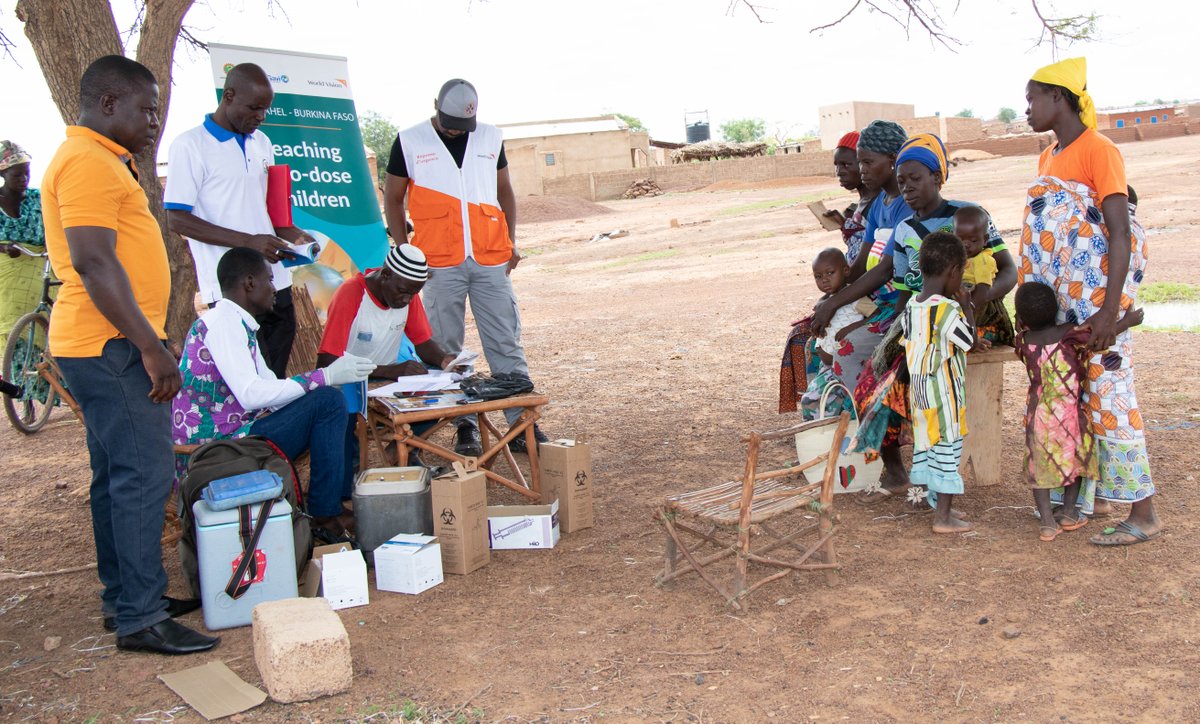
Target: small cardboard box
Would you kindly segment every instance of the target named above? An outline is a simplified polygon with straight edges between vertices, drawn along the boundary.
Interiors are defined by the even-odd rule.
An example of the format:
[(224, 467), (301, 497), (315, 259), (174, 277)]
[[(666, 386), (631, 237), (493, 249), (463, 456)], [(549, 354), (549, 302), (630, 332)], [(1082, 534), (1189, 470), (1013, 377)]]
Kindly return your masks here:
[(361, 551), (354, 550), (348, 542), (316, 547), (306, 569), (303, 583), (299, 594), (304, 597), (325, 597), (334, 610), (368, 604), (369, 600), (366, 564)]
[(533, 549), (554, 548), (560, 537), (560, 530), (558, 514), (559, 504), (557, 500), (548, 505), (504, 506), (489, 506), (487, 509), (490, 545), (492, 549)]
[(559, 504), (559, 517), (561, 532), (565, 534), (594, 526), (592, 484), (591, 449), (587, 443), (568, 439), (561, 439), (539, 445), (539, 461), (543, 499), (548, 500), (557, 499)]
[(436, 537), (416, 534), (398, 534), (375, 549), (375, 572), (377, 589), (409, 594), (418, 594), (443, 582), (442, 557), (441, 548)]
[(488, 564), (490, 557), (488, 538), (487, 507), (485, 475), (478, 471), (468, 471), (456, 461), (454, 472), (434, 479), (431, 485), (434, 534), (439, 540), (443, 572), (465, 575)]

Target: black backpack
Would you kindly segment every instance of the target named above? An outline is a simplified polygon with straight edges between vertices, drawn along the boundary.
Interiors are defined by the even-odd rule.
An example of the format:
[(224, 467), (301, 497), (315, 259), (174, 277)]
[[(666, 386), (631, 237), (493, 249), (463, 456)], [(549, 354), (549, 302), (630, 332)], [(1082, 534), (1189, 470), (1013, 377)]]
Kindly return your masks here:
[(283, 498), (291, 505), (297, 574), (304, 568), (311, 554), (312, 538), (310, 519), (303, 511), (303, 502), (298, 477), (292, 464), (285, 454), (269, 440), (258, 436), (249, 436), (237, 439), (212, 441), (200, 447), (190, 456), (187, 473), (180, 485), (178, 510), (183, 530), (177, 545), (182, 568), (194, 596), (199, 597), (200, 592), (195, 521), (191, 509), (210, 482), (235, 475), (260, 470), (272, 471), (283, 480)]

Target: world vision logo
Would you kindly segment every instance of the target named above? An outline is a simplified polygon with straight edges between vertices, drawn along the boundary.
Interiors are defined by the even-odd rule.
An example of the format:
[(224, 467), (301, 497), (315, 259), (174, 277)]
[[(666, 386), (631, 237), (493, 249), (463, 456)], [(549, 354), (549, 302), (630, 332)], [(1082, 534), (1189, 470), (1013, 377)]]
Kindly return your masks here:
[(335, 80), (341, 84), (344, 87), (348, 88), (349, 84), (347, 79), (335, 78)]

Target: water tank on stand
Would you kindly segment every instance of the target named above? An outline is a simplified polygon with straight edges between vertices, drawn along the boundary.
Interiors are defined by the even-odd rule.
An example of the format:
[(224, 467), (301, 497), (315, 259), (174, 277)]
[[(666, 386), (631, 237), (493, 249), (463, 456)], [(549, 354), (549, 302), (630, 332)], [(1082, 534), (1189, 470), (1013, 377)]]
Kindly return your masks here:
[(685, 112), (684, 119), (686, 134), (686, 140), (688, 144), (700, 143), (710, 140), (710, 128), (708, 110), (703, 111), (691, 112)]

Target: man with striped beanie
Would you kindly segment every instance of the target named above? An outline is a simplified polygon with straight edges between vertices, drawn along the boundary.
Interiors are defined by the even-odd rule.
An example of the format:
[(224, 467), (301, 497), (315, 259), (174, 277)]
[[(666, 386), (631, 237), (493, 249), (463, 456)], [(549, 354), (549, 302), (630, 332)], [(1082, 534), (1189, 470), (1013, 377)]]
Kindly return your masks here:
[(404, 243), (391, 248), (382, 267), (359, 273), (341, 285), (333, 296), (318, 353), (318, 365), (326, 365), (347, 353), (367, 358), (379, 365), (372, 374), (372, 378), (395, 380), (399, 377), (426, 373), (426, 367), (417, 361), (396, 362), (403, 339), (407, 335), (421, 360), (431, 367), (441, 368), (453, 360), (435, 341), (420, 295), (428, 276), (428, 267), (424, 253), (412, 244)]

